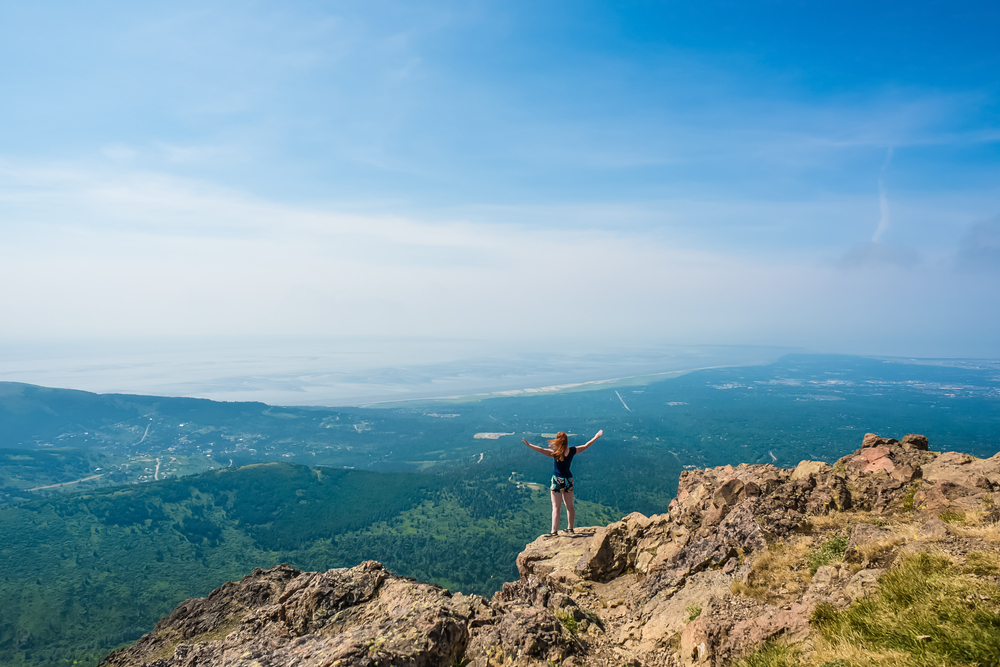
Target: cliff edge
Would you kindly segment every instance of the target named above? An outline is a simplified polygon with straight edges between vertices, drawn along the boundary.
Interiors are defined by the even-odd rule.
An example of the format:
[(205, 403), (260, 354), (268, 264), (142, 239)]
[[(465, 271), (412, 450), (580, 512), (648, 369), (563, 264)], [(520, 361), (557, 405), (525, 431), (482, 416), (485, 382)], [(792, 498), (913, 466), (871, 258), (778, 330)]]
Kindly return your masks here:
[[(520, 580), (507, 583), (492, 599), (459, 594), (393, 574), (372, 560), (349, 569), (307, 574), (284, 565), (227, 583), (204, 598), (187, 600), (133, 646), (110, 654), (101, 665), (119, 667), (270, 666), (377, 667), (540, 665), (726, 665), (756, 657), (759, 664), (863, 664), (882, 659), (907, 661), (909, 647), (935, 664), (977, 664), (981, 655), (1000, 657), (1000, 453), (988, 459), (930, 451), (926, 437), (910, 434), (898, 441), (867, 433), (860, 448), (832, 465), (806, 460), (793, 469), (745, 464), (684, 472), (667, 513), (650, 517), (634, 513), (611, 525), (535, 540), (517, 558)], [(940, 579), (944, 590), (905, 595), (896, 588), (934, 585)], [(921, 626), (921, 598), (929, 597), (936, 618)], [(895, 625), (866, 639), (863, 630), (883, 622)], [(970, 625), (972, 634), (966, 643), (949, 623)], [(938, 650), (955, 661), (933, 662)], [(953, 596), (958, 609), (941, 616)], [(995, 629), (980, 641), (980, 626)]]

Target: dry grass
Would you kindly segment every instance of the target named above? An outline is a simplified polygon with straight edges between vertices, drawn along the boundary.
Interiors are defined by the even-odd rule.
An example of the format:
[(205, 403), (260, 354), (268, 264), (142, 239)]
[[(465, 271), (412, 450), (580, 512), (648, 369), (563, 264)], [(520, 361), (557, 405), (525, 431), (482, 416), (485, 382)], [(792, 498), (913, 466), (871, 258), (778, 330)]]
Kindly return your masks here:
[(874, 651), (859, 646), (843, 645), (835, 647), (824, 639), (818, 638), (815, 642), (813, 651), (808, 657), (808, 661), (799, 663), (809, 665), (840, 665), (882, 667), (909, 667), (912, 663), (912, 656), (907, 653), (892, 650)]
[(969, 517), (974, 513), (968, 513), (966, 526), (949, 526), (950, 530), (955, 534), (961, 537), (981, 540), (987, 543), (996, 545), (1000, 543), (1000, 523), (995, 522), (989, 523), (985, 522), (979, 517)]
[[(853, 526), (863, 523), (875, 525), (886, 529), (890, 533), (883, 539), (863, 545), (857, 548), (864, 564), (882, 561), (898, 547), (913, 536), (917, 528), (910, 515), (882, 515), (864, 511), (848, 511), (844, 512), (833, 512), (827, 515), (810, 517), (810, 528), (816, 533), (849, 535)], [(851, 568), (856, 570), (860, 567), (855, 564)]]
[(769, 641), (759, 649), (744, 657), (736, 663), (736, 667), (795, 667), (801, 664), (801, 651), (799, 647), (786, 644), (780, 641)]
[(940, 513), (939, 518), (946, 523), (954, 525), (967, 525), (967, 518), (965, 513), (961, 513), (949, 511)]
[(989, 552), (971, 552), (965, 555), (965, 561), (961, 568), (964, 573), (971, 574), (978, 576), (984, 576), (993, 577), (1000, 576), (1000, 553), (991, 551)]
[(828, 514), (809, 517), (809, 524), (813, 531), (824, 533), (831, 532), (842, 532), (859, 523), (867, 523), (881, 525), (885, 523), (885, 517), (865, 511), (835, 511)]
[(759, 553), (754, 560), (746, 576), (744, 581), (734, 581), (731, 587), (733, 593), (746, 595), (765, 602), (777, 601), (785, 595), (798, 594), (807, 587), (811, 576), (806, 559), (813, 545), (812, 537), (800, 537), (796, 539), (771, 545), (767, 550)]
[(963, 525), (973, 527), (989, 525), (991, 523), (988, 519), (988, 512), (981, 510), (975, 509), (964, 512), (964, 518)]
[(863, 562), (870, 563), (879, 561), (897, 547), (905, 542), (907, 538), (901, 534), (895, 534), (880, 540), (874, 541), (857, 547), (857, 551), (861, 555)]

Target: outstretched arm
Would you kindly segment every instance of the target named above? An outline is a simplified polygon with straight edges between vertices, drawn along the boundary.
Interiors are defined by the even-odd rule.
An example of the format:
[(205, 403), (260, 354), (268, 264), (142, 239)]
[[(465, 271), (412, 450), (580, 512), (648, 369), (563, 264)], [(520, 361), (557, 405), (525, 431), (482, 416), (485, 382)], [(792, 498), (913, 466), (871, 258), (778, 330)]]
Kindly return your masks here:
[(589, 441), (585, 444), (576, 448), (577, 454), (585, 450), (595, 443), (603, 434), (603, 430), (599, 430), (595, 436)]
[(551, 450), (540, 447), (529, 443), (526, 439), (522, 438), (522, 442), (530, 448), (538, 452), (546, 455), (551, 457), (553, 454)]

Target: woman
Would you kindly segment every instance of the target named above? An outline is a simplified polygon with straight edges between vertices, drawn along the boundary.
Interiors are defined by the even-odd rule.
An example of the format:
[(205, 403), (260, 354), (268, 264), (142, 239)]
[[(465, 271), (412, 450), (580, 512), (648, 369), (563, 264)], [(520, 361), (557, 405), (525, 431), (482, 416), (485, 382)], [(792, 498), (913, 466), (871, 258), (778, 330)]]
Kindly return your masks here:
[(554, 439), (547, 441), (551, 448), (547, 449), (532, 444), (522, 437), (522, 441), (530, 448), (554, 459), (554, 473), (551, 480), (552, 516), (552, 524), (551, 531), (548, 535), (553, 536), (557, 535), (560, 521), (562, 503), (566, 505), (568, 517), (568, 527), (567, 532), (572, 534), (574, 530), (575, 514), (573, 500), (573, 479), (570, 467), (571, 461), (575, 455), (586, 450), (603, 435), (603, 430), (599, 430), (595, 436), (583, 446), (575, 447), (568, 447), (568, 437), (566, 433), (560, 431)]

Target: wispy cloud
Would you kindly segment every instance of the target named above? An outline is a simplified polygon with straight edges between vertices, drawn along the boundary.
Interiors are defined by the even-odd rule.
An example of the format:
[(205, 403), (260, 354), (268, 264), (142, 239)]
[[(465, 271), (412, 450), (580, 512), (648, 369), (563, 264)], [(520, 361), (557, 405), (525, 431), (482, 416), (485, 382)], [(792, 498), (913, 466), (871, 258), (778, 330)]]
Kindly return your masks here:
[(878, 244), (890, 223), (890, 211), (888, 199), (885, 186), (885, 173), (891, 161), (893, 153), (893, 149), (889, 148), (886, 153), (886, 157), (881, 168), (878, 180), (880, 217), (875, 231), (872, 237), (872, 244)]
[[(857, 266), (882, 265), (875, 289), (867, 272), (845, 272), (823, 263), (817, 250), (793, 255), (726, 251), (643, 232), (620, 233), (598, 228), (540, 228), (532, 225), (481, 223), (345, 213), (329, 207), (290, 205), (161, 175), (128, 172), (116, 175), (39, 168), (21, 176), (33, 184), (36, 197), (1, 203), (18, 216), (8, 216), (0, 256), (0, 310), (5, 312), (0, 337), (7, 340), (63, 332), (92, 336), (373, 335), (448, 336), (549, 345), (568, 338), (593, 344), (647, 342), (784, 344), (851, 351), (853, 322), (866, 317), (902, 318), (911, 309), (944, 307), (952, 298), (938, 289), (945, 284), (979, 304), (964, 317), (982, 318), (990, 293), (969, 291), (961, 275), (934, 269), (916, 273), (898, 270), (911, 261), (876, 243), (859, 254)], [(897, 332), (886, 340), (914, 336)]]

